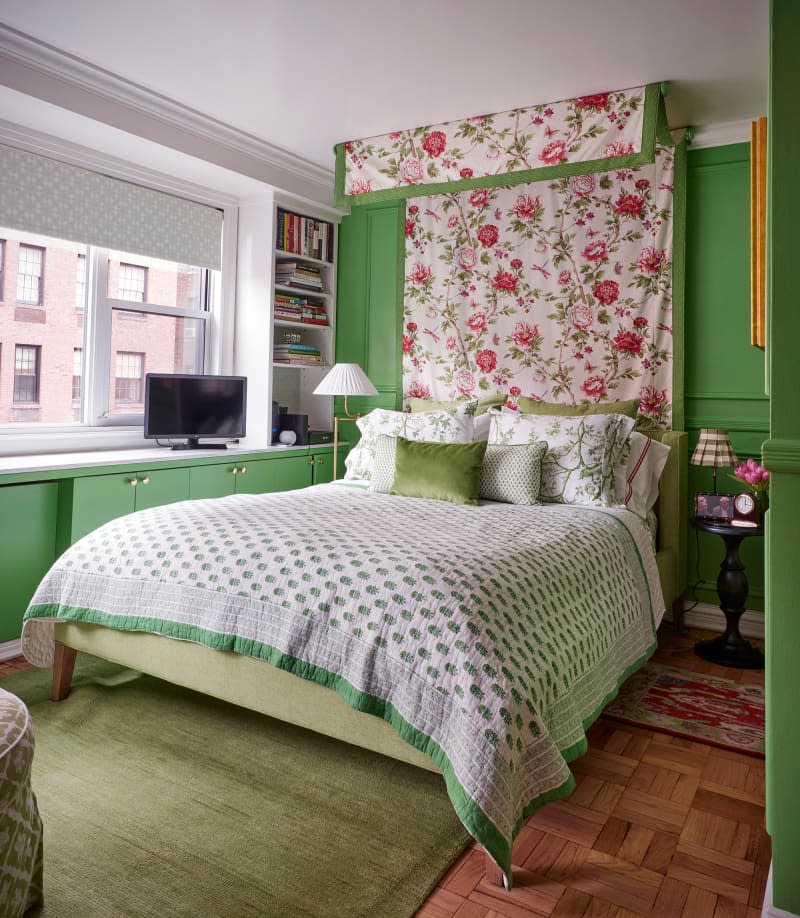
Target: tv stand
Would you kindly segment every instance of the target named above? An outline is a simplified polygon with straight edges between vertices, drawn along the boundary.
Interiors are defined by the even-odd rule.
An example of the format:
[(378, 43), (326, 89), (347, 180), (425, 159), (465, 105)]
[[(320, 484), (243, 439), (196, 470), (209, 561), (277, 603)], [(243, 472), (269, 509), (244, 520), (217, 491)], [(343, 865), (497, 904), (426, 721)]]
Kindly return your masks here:
[(228, 447), (227, 443), (206, 443), (200, 442), (198, 438), (194, 437), (189, 437), (185, 443), (173, 444), (171, 447), (172, 450), (192, 450), (196, 449), (221, 450), (226, 450)]

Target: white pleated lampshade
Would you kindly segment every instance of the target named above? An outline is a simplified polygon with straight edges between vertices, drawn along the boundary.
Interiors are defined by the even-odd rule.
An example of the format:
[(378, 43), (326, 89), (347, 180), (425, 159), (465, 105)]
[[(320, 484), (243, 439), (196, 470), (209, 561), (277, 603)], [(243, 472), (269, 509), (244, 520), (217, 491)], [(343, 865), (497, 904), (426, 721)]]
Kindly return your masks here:
[(355, 396), (378, 395), (377, 389), (357, 363), (336, 363), (315, 389), (313, 394), (337, 396)]

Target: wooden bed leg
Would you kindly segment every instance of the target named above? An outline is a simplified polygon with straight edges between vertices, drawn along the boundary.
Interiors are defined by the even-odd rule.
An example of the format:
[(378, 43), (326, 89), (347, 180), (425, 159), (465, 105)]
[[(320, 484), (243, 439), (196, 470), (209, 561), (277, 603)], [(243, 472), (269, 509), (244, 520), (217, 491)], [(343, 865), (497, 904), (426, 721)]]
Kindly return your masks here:
[(672, 613), (674, 629), (679, 634), (688, 634), (688, 629), (684, 623), (684, 597), (680, 595), (672, 604)]
[(486, 850), (484, 848), (485, 862), (485, 876), (486, 882), (489, 886), (498, 887), (501, 889), (505, 888), (503, 872)]
[(77, 654), (77, 650), (56, 642), (53, 670), (51, 699), (56, 702), (63, 700), (69, 695), (74, 668)]

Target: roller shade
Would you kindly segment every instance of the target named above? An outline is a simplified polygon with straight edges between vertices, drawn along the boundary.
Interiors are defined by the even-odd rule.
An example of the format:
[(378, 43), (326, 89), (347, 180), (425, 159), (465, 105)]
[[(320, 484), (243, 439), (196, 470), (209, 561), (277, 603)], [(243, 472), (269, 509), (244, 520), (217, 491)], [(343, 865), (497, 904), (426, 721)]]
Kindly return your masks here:
[(0, 145), (0, 224), (15, 229), (196, 266), (220, 270), (221, 256), (222, 212), (215, 208), (4, 145)]

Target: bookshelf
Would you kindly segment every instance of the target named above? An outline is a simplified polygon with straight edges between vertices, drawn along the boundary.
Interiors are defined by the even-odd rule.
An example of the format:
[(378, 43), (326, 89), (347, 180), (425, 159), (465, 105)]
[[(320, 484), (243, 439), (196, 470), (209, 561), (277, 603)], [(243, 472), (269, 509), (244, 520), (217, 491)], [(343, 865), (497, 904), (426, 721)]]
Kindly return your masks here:
[(275, 207), (273, 266), (273, 280), (271, 292), (271, 398), (293, 414), (308, 414), (309, 430), (332, 430), (333, 399), (312, 394), (334, 362), (337, 224), (329, 218), (310, 209), (287, 206), (277, 203)]

